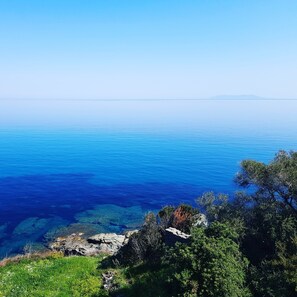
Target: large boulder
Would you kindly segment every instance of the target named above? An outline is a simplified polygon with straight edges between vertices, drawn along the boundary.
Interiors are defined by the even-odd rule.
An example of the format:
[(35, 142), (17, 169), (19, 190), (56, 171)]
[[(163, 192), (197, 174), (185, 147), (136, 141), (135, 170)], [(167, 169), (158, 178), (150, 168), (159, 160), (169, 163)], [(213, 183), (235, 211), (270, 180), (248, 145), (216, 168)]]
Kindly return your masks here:
[(175, 228), (171, 227), (170, 227), (165, 230), (165, 244), (169, 246), (174, 246), (176, 242), (185, 243), (189, 243), (191, 238), (191, 235), (185, 233)]
[(98, 247), (96, 245), (88, 243), (87, 240), (82, 237), (84, 233), (78, 233), (80, 234), (73, 233), (73, 234), (63, 237), (57, 237), (53, 242), (49, 244), (49, 248), (56, 251), (60, 251), (64, 253), (66, 255), (72, 255), (91, 256), (98, 255), (99, 253)]
[(105, 254), (113, 255), (118, 252), (119, 249), (128, 242), (131, 235), (138, 231), (136, 230), (134, 231), (129, 231), (123, 235), (119, 235), (114, 233), (101, 233), (90, 237), (86, 239), (83, 233), (74, 233), (68, 236), (62, 237), (57, 237), (53, 242), (49, 244), (49, 248), (56, 251), (60, 251), (67, 255), (96, 256), (94, 255)]
[(123, 245), (125, 240), (125, 235), (118, 235), (114, 233), (101, 233), (103, 234), (98, 234), (91, 237), (87, 239), (87, 243), (93, 244), (98, 247), (98, 250), (103, 253), (111, 254), (115, 254)]

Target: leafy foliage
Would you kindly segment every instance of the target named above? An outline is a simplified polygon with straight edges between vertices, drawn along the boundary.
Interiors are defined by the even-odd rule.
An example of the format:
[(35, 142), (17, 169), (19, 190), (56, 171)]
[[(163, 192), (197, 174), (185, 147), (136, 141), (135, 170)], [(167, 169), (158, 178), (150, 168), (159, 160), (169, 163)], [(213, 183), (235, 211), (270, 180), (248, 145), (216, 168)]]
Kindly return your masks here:
[(170, 218), (169, 222), (169, 226), (180, 230), (183, 232), (188, 233), (194, 223), (195, 217), (198, 213), (198, 210), (189, 205), (185, 204), (182, 204), (176, 208), (173, 212)]
[(159, 223), (162, 229), (165, 229), (169, 227), (170, 226), (170, 222), (172, 215), (176, 208), (173, 206), (169, 205), (164, 207), (158, 212)]
[(241, 164), (241, 169), (236, 178), (238, 184), (244, 187), (252, 186), (256, 187), (256, 191), (254, 195), (254, 199), (259, 200), (266, 200), (273, 203), (277, 203), (283, 207), (287, 207), (297, 215), (297, 152), (292, 152), (288, 153), (284, 151), (279, 151), (272, 162), (267, 165), (263, 163), (251, 160), (244, 160)]
[(203, 228), (199, 227), (192, 230), (192, 241), (190, 245), (186, 245), (180, 244), (176, 247), (168, 251), (165, 261), (171, 272), (171, 278), (172, 292), (173, 296), (214, 296), (218, 297), (223, 296), (251, 296), (245, 282), (245, 276), (248, 262), (241, 254), (237, 240), (238, 234), (228, 226), (217, 222), (212, 224), (209, 228)]
[(158, 263), (163, 252), (163, 248), (162, 231), (159, 225), (158, 225), (156, 216), (152, 213), (150, 213), (145, 217), (145, 222), (143, 226), (140, 231), (132, 235), (127, 245), (124, 246), (115, 257), (112, 258), (112, 260), (115, 264), (126, 265), (133, 265), (140, 263), (144, 261), (150, 262), (151, 264)]
[(175, 228), (183, 232), (188, 233), (189, 233), (191, 228), (195, 222), (195, 218), (196, 220), (199, 213), (198, 209), (197, 209), (190, 205), (186, 204), (180, 204), (180, 205), (176, 207), (172, 206), (166, 206), (161, 209), (158, 214), (159, 224), (162, 229), (167, 229), (165, 228), (171, 227)]

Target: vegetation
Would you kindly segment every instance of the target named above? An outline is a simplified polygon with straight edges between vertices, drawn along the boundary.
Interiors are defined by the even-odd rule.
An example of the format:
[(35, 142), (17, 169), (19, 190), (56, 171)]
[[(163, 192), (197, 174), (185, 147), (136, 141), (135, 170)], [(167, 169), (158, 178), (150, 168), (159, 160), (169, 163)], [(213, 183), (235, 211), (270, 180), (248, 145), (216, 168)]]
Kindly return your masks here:
[(147, 261), (151, 264), (158, 263), (163, 253), (163, 234), (161, 226), (158, 225), (156, 216), (152, 213), (149, 213), (146, 217), (142, 229), (137, 233), (132, 235), (127, 245), (123, 247), (117, 254), (117, 255), (107, 260), (119, 265), (133, 265)]
[(230, 227), (221, 223), (215, 222), (208, 228), (194, 228), (192, 232), (192, 240), (190, 244), (185, 246), (181, 244), (177, 245), (174, 249), (168, 251), (165, 262), (167, 264), (171, 283), (172, 282), (170, 296), (213, 296), (217, 297), (224, 296), (250, 296), (246, 283), (246, 275), (248, 264), (247, 259), (243, 257), (237, 242), (238, 234)]
[[(297, 153), (280, 151), (269, 165), (251, 160), (246, 160), (241, 163), (241, 169), (236, 178), (236, 182), (243, 188), (249, 187), (248, 192), (238, 192), (231, 198), (224, 194), (206, 193), (197, 199), (197, 208), (187, 205), (164, 207), (157, 215), (149, 214), (140, 232), (133, 234), (128, 244), (122, 248), (116, 256), (105, 259), (71, 257), (67, 258), (53, 257), (36, 260), (24, 259), (17, 263), (10, 263), (0, 268), (0, 296), (106, 296), (116, 294), (129, 297), (138, 296), (152, 296), (245, 297), (249, 296), (260, 297), (292, 297), (297, 295)], [(187, 243), (177, 243), (172, 247), (166, 246), (166, 230), (169, 226), (191, 234), (191, 240)], [(102, 289), (101, 272), (111, 269), (116, 274), (114, 289), (108, 292)], [(200, 224), (201, 213), (205, 214), (209, 224)]]
[(244, 187), (251, 186), (255, 186), (257, 190), (252, 197), (257, 202), (258, 200), (267, 202), (272, 203), (277, 207), (285, 208), (290, 208), (291, 211), (297, 215), (297, 152), (292, 152), (288, 153), (284, 151), (280, 151), (269, 165), (259, 162), (250, 160), (246, 160), (241, 163), (241, 172), (237, 175), (236, 179), (239, 184)]
[(24, 258), (17, 263), (10, 263), (0, 268), (0, 296), (26, 297), (37, 296), (35, 297), (54, 296), (99, 296), (103, 296), (104, 291), (101, 290), (100, 275), (97, 269), (99, 258), (83, 257), (63, 257), (59, 255), (57, 256), (50, 256), (44, 259), (28, 259)]

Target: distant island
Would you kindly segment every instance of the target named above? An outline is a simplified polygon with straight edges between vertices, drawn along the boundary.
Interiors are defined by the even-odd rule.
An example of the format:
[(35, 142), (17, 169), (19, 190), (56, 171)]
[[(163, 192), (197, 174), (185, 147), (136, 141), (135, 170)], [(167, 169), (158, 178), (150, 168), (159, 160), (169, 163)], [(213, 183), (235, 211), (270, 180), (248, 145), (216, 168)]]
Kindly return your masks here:
[(216, 96), (211, 97), (208, 99), (221, 100), (267, 100), (276, 99), (274, 98), (267, 98), (254, 95), (218, 95)]

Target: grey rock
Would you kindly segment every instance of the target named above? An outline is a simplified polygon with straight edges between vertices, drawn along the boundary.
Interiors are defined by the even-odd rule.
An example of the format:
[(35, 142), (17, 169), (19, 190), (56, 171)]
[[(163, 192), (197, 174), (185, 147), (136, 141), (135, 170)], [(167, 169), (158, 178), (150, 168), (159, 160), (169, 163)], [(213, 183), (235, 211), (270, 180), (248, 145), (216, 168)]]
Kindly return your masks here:
[(171, 227), (170, 227), (165, 230), (165, 244), (169, 246), (174, 246), (176, 242), (187, 243), (189, 243), (191, 236), (191, 235), (185, 233), (175, 228)]
[(112, 255), (116, 254), (123, 245), (127, 244), (131, 235), (138, 231), (136, 230), (127, 232), (125, 235), (120, 235), (113, 233), (102, 233), (92, 236), (87, 239), (83, 238), (84, 233), (74, 233), (68, 236), (62, 237), (57, 237), (53, 242), (49, 244), (49, 248), (56, 251), (60, 251), (67, 255), (93, 256), (101, 254), (107, 254)]
[(198, 214), (194, 217), (194, 221), (195, 221), (193, 225), (194, 226), (202, 226), (207, 227), (209, 224), (207, 218), (205, 214), (200, 213)]
[(130, 231), (127, 231), (124, 233), (125, 237), (124, 244), (127, 244), (131, 236), (139, 232), (139, 230), (128, 230)]
[(57, 237), (54, 242), (52, 242), (49, 246), (50, 249), (63, 252), (66, 255), (74, 255), (87, 256), (91, 256), (98, 255), (99, 253), (98, 247), (96, 245), (89, 243), (80, 235), (74, 233), (68, 236), (64, 237)]
[(115, 272), (111, 271), (106, 271), (108, 272), (102, 273), (102, 276), (103, 288), (108, 291), (112, 291), (116, 289), (116, 287), (114, 283)]
[(103, 234), (98, 234), (91, 237), (87, 239), (88, 243), (92, 244), (96, 244), (101, 252), (104, 253), (111, 254), (115, 254), (124, 244), (125, 239), (125, 235), (118, 235), (114, 233), (101, 233)]

